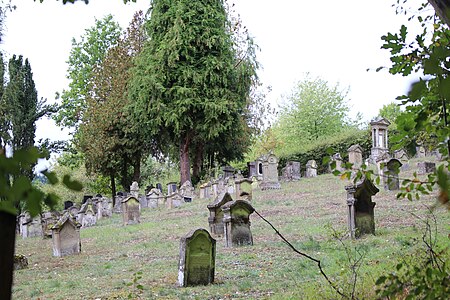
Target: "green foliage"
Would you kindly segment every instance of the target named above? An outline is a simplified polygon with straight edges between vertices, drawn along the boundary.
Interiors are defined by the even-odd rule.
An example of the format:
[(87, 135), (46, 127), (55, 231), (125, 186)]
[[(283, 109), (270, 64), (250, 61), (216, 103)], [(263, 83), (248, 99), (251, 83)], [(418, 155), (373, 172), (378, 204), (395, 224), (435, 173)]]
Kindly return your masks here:
[(84, 114), (86, 107), (86, 97), (89, 95), (93, 85), (92, 78), (93, 71), (103, 60), (109, 48), (117, 44), (120, 34), (121, 29), (117, 22), (114, 21), (112, 15), (106, 15), (103, 19), (95, 20), (95, 25), (85, 31), (84, 35), (81, 36), (78, 42), (74, 37), (72, 40), (72, 47), (68, 61), (69, 67), (67, 76), (70, 81), (68, 90), (63, 90), (61, 97), (62, 99), (62, 107), (54, 118), (58, 125), (69, 127), (77, 127)]
[[(303, 167), (306, 165), (307, 161), (313, 159), (317, 161), (318, 165), (318, 173), (324, 173), (328, 168), (326, 158), (335, 153), (340, 153), (343, 160), (348, 159), (348, 148), (355, 144), (359, 144), (363, 149), (363, 153), (369, 153), (372, 145), (370, 134), (370, 132), (363, 130), (350, 130), (346, 132), (332, 138), (332, 137), (318, 141), (307, 146), (302, 151), (290, 153), (286, 155), (280, 154), (279, 156), (280, 160), (279, 165), (281, 166), (285, 165), (288, 160), (292, 160), (299, 161)], [(329, 153), (331, 148), (331, 154)]]
[(402, 112), (401, 106), (396, 103), (392, 102), (390, 103), (385, 105), (381, 108), (378, 115), (386, 119), (391, 123), (389, 126), (390, 135), (392, 136), (392, 131), (397, 129), (397, 125), (396, 122), (397, 118)]
[(152, 3), (151, 16), (146, 26), (147, 33), (150, 38), (143, 50), (136, 60), (130, 92), (131, 99), (136, 100), (134, 107), (135, 113), (140, 120), (141, 127), (150, 139), (157, 139), (160, 144), (176, 145), (180, 152), (180, 165), (182, 182), (190, 178), (189, 171), (190, 165), (188, 152), (194, 143), (204, 150), (204, 146), (217, 139), (232, 136), (244, 140), (248, 134), (246, 118), (249, 94), (256, 78), (257, 65), (254, 59), (254, 46), (250, 42), (240, 58), (232, 36), (232, 28), (228, 27), (227, 14), (221, 1), (205, 2), (183, 0), (179, 1), (159, 0)]
[(348, 118), (349, 107), (345, 99), (348, 91), (340, 89), (339, 85), (332, 86), (325, 80), (318, 78), (311, 78), (308, 73), (305, 79), (298, 82), (293, 89), (291, 94), (287, 97), (287, 101), (281, 108), (278, 119), (273, 128), (276, 136), (285, 143), (282, 148), (292, 149), (304, 143), (308, 143), (314, 141), (334, 135), (353, 125)]
[[(39, 158), (43, 158), (44, 154), (39, 152), (37, 148), (31, 147), (32, 148), (16, 150), (11, 158), (4, 155), (0, 155), (0, 210), (16, 215), (22, 210), (28, 211), (32, 217), (41, 212), (43, 205), (52, 208), (57, 204), (59, 197), (53, 193), (45, 193), (32, 184), (31, 180), (27, 177), (22, 175), (24, 172), (31, 171)], [(71, 180), (70, 176), (67, 176), (63, 182), (69, 184), (69, 188), (75, 190), (79, 190), (80, 186), (79, 182)], [(51, 184), (56, 184), (58, 180), (53, 172), (43, 172)]]

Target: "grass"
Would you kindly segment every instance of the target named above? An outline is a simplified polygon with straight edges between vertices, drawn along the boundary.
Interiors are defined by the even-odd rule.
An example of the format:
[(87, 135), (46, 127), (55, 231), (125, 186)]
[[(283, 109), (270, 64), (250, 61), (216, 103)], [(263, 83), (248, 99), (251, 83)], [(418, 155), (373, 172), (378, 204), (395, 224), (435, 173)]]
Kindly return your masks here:
[[(191, 203), (187, 203), (178, 209), (146, 209), (142, 211), (141, 224), (123, 227), (120, 215), (100, 220), (96, 226), (81, 230), (82, 254), (55, 259), (52, 255), (51, 239), (32, 238), (26, 239), (17, 238), (16, 252), (28, 256), (29, 269), (15, 271), (13, 299), (125, 299), (129, 297), (136, 299), (336, 299), (338, 295), (334, 292), (319, 273), (316, 264), (292, 252), (263, 220), (254, 214), (251, 217), (254, 245), (240, 248), (225, 248), (223, 239), (217, 239), (217, 247), (215, 283), (209, 286), (182, 288), (177, 287), (177, 270), (180, 238), (191, 230), (200, 227), (208, 229), (208, 212), (206, 206), (211, 200), (196, 199)], [(282, 183), (282, 190), (255, 191), (252, 204), (258, 212), (270, 221), (298, 249), (322, 261), (323, 267), (328, 276), (344, 290), (349, 288), (348, 257), (342, 244), (333, 237), (331, 228), (340, 231), (346, 230), (347, 210), (344, 186), (348, 183), (330, 175), (321, 175), (316, 178), (302, 179), (298, 182)], [(436, 203), (430, 195), (417, 201), (397, 200), (394, 192), (385, 191), (381, 188), (375, 199), (376, 236), (369, 235), (355, 241), (343, 239), (344, 246), (354, 252), (357, 248), (364, 256), (358, 277), (357, 296), (366, 299), (375, 297), (374, 283), (379, 276), (391, 270), (409, 252), (421, 245), (423, 225), (416, 216), (425, 217), (428, 207)], [(435, 209), (438, 220), (438, 241), (447, 248), (448, 259), (448, 234), (450, 230), (450, 213), (443, 207)], [(409, 171), (399, 174), (403, 177), (411, 175), (415, 168), (413, 160)], [(142, 278), (132, 284), (137, 272), (142, 272)], [(143, 292), (136, 288), (136, 283), (144, 286)]]

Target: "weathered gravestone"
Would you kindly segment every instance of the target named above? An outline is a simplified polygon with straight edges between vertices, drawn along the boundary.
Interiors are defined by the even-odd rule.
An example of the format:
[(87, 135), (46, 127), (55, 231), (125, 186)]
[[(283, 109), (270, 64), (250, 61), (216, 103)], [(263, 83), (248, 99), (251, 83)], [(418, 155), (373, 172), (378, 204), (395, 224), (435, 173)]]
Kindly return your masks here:
[(184, 197), (177, 191), (178, 192), (173, 193), (170, 195), (166, 196), (166, 208), (168, 208), (168, 209), (180, 207), (184, 201)]
[(235, 169), (230, 166), (225, 166), (222, 168), (223, 174), (223, 176), (224, 178), (233, 177), (235, 170)]
[[(335, 170), (340, 171), (344, 170), (342, 168), (342, 158), (340, 154), (341, 153), (336, 153), (332, 155), (331, 160), (328, 166), (329, 172), (333, 172)], [(334, 169), (332, 168), (332, 164), (334, 164)]]
[(192, 185), (192, 183), (188, 180), (189, 181), (184, 182), (180, 188), (179, 194), (184, 198), (184, 202), (192, 202), (192, 200), (194, 197), (194, 188)]
[(113, 209), (114, 213), (122, 213), (122, 206), (123, 208), (122, 202), (129, 197), (128, 193), (126, 192), (121, 191), (117, 193), (115, 199), (115, 204)]
[(42, 237), (43, 233), (41, 217), (40, 215), (35, 216), (34, 218), (31, 218), (28, 212), (26, 212), (20, 216), (20, 232), (23, 238), (36, 237)]
[(423, 175), (437, 171), (436, 170), (436, 164), (433, 162), (418, 162), (417, 165), (418, 169), (417, 174), (422, 175)]
[(391, 159), (385, 164), (383, 172), (383, 178), (384, 186), (385, 190), (399, 190), (400, 186), (399, 185), (399, 174), (402, 164), (399, 160), (394, 158), (395, 159)]
[(137, 200), (139, 197), (139, 187), (138, 182), (134, 181), (130, 187), (130, 194), (131, 196), (136, 198)]
[(235, 195), (236, 199), (251, 201), (252, 199), (252, 180), (247, 178), (243, 178), (241, 179), (235, 180)]
[(162, 195), (162, 194), (159, 189), (153, 188), (155, 189), (151, 189), (147, 195), (146, 194), (148, 205), (148, 207), (153, 208), (157, 208), (159, 205), (158, 200)]
[(363, 151), (362, 147), (358, 144), (354, 145), (352, 145), (352, 146), (348, 148), (349, 162), (349, 163), (353, 164), (352, 168), (354, 169), (358, 169), (362, 166), (363, 160)]
[(233, 201), (232, 196), (228, 193), (223, 193), (217, 197), (215, 202), (211, 204), (207, 205), (210, 215), (208, 219), (209, 226), (210, 228), (210, 232), (215, 236), (220, 237), (224, 235), (224, 225), (223, 220), (224, 214), (222, 210), (222, 206), (227, 203)]
[(51, 237), (52, 235), (52, 228), (61, 216), (59, 212), (53, 211), (51, 212), (46, 212), (42, 213), (41, 217), (42, 223), (42, 229), (44, 237)]
[(250, 228), (251, 225), (250, 220), (250, 215), (254, 212), (254, 208), (252, 207), (250, 203), (244, 200), (238, 200), (230, 202), (223, 205), (222, 209), (224, 216), (223, 220), (224, 224), (225, 246), (230, 247), (240, 246), (253, 245), (253, 239), (252, 234)]
[(317, 164), (315, 160), (309, 160), (306, 165), (306, 169), (305, 176), (306, 178), (310, 178), (317, 177)]
[(90, 227), (95, 225), (97, 221), (97, 213), (95, 210), (94, 204), (92, 200), (93, 199), (88, 199), (82, 206), (78, 214), (79, 215), (79, 219), (78, 219), (81, 224), (83, 228)]
[(167, 196), (169, 196), (174, 193), (177, 192), (177, 183), (175, 182), (169, 182), (167, 185)]
[(219, 180), (214, 180), (212, 183), (211, 189), (213, 198), (216, 198), (219, 194)]
[(263, 176), (262, 181), (259, 186), (260, 186), (261, 190), (272, 189), (278, 189), (282, 188), (278, 180), (278, 160), (277, 158), (274, 154), (270, 153), (269, 154), (262, 157), (261, 158), (263, 171), (262, 172)]
[(190, 232), (180, 240), (180, 255), (178, 269), (178, 282), (181, 287), (201, 285), (207, 285), (214, 282), (215, 268), (216, 241), (211, 236), (206, 229), (197, 229)]
[(288, 181), (295, 181), (300, 180), (301, 176), (300, 167), (300, 162), (296, 161), (287, 161), (285, 166), (282, 170), (282, 176), (283, 180)]
[(257, 176), (257, 167), (256, 162), (247, 162), (247, 163), (249, 178), (252, 178), (253, 176)]
[(122, 201), (122, 209), (123, 223), (124, 225), (128, 225), (140, 223), (140, 205), (139, 201), (135, 197), (131, 196)]
[(358, 237), (364, 234), (375, 234), (374, 208), (376, 203), (372, 201), (372, 197), (379, 192), (379, 189), (374, 185), (372, 181), (365, 178), (363, 178), (354, 184), (346, 186), (345, 188), (347, 192), (348, 220), (348, 225), (351, 237), (353, 238)]
[(74, 254), (81, 253), (81, 245), (80, 234), (79, 230), (81, 226), (76, 220), (70, 213), (66, 212), (60, 219), (52, 228), (53, 256), (59, 257)]
[(212, 197), (211, 190), (211, 183), (209, 182), (207, 182), (199, 186), (200, 190), (200, 199), (210, 199), (208, 198)]

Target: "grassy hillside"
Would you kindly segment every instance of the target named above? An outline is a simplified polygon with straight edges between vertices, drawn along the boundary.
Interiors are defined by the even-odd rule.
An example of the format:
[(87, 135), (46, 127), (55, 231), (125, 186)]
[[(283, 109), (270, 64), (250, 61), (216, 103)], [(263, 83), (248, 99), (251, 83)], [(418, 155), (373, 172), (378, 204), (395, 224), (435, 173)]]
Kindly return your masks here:
[[(339, 298), (319, 273), (316, 264), (296, 254), (285, 245), (269, 226), (254, 213), (251, 217), (254, 246), (226, 249), (222, 239), (217, 239), (216, 280), (214, 285), (188, 288), (177, 288), (177, 270), (180, 237), (197, 227), (208, 228), (208, 200), (195, 199), (193, 203), (188, 203), (177, 209), (143, 210), (141, 224), (123, 227), (120, 215), (98, 221), (97, 226), (81, 230), (82, 254), (60, 258), (52, 257), (51, 239), (32, 238), (24, 239), (18, 237), (16, 253), (25, 254), (29, 260), (29, 268), (15, 272), (14, 299), (123, 299), (129, 296), (133, 299), (333, 299)], [(380, 275), (394, 269), (397, 262), (408, 259), (409, 252), (414, 255), (417, 249), (422, 247), (421, 241), (424, 225), (418, 217), (426, 218), (428, 207), (436, 203), (432, 197), (425, 197), (418, 201), (397, 200), (394, 192), (380, 191), (374, 198), (375, 203), (376, 235), (366, 236), (354, 242), (346, 238), (340, 241), (333, 237), (333, 231), (346, 231), (347, 210), (344, 186), (349, 183), (330, 175), (321, 175), (316, 178), (308, 179), (302, 178), (299, 182), (282, 184), (282, 190), (266, 191), (255, 191), (253, 204), (257, 211), (274, 224), (286, 238), (300, 250), (322, 261), (323, 268), (332, 281), (336, 282), (343, 291), (348, 292), (351, 288), (349, 260), (363, 257), (356, 288), (356, 295), (362, 299), (375, 298), (375, 281)], [(449, 254), (450, 213), (442, 207), (436, 209), (438, 241), (446, 248), (447, 259)], [(415, 162), (411, 162), (411, 170), (400, 174), (403, 178), (414, 171)], [(140, 283), (145, 289), (135, 288)]]

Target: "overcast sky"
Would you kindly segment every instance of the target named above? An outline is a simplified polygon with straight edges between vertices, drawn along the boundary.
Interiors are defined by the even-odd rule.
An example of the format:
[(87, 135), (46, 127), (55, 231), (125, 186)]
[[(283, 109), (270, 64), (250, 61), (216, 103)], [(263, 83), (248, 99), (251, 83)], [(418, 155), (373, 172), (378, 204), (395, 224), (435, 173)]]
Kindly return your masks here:
[[(332, 84), (340, 83), (342, 87), (350, 87), (348, 98), (353, 114), (361, 111), (366, 121), (376, 116), (382, 105), (394, 101), (395, 97), (406, 92), (409, 86), (410, 79), (391, 75), (387, 71), (375, 72), (376, 67), (389, 65), (389, 52), (380, 49), (382, 42), (380, 37), (389, 31), (396, 32), (405, 19), (395, 14), (395, 10), (391, 6), (394, 0), (341, 0), (304, 1), (292, 0), (242, 0), (236, 1), (236, 8), (245, 24), (261, 49), (257, 57), (263, 67), (259, 75), (264, 84), (272, 86), (273, 90), (269, 97), (270, 101), (276, 106), (281, 100), (281, 95), (289, 93), (295, 82), (302, 79), (307, 72), (327, 80)], [(45, 0), (43, 4), (30, 0), (12, 1), (18, 8), (7, 15), (3, 39), (1, 47), (7, 59), (13, 54), (20, 54), (29, 59), (39, 95), (51, 101), (55, 98), (55, 92), (60, 92), (69, 84), (65, 78), (72, 37), (79, 38), (87, 28), (93, 26), (95, 16), (99, 19), (109, 13), (113, 14), (122, 27), (126, 28), (130, 21), (134, 12), (141, 9), (145, 11), (149, 8), (149, 0), (139, 0), (135, 3), (124, 5), (122, 0), (90, 0), (90, 4), (79, 3), (63, 5), (61, 1)], [(50, 121), (41, 121), (38, 125), (37, 136), (55, 139), (66, 136)]]

